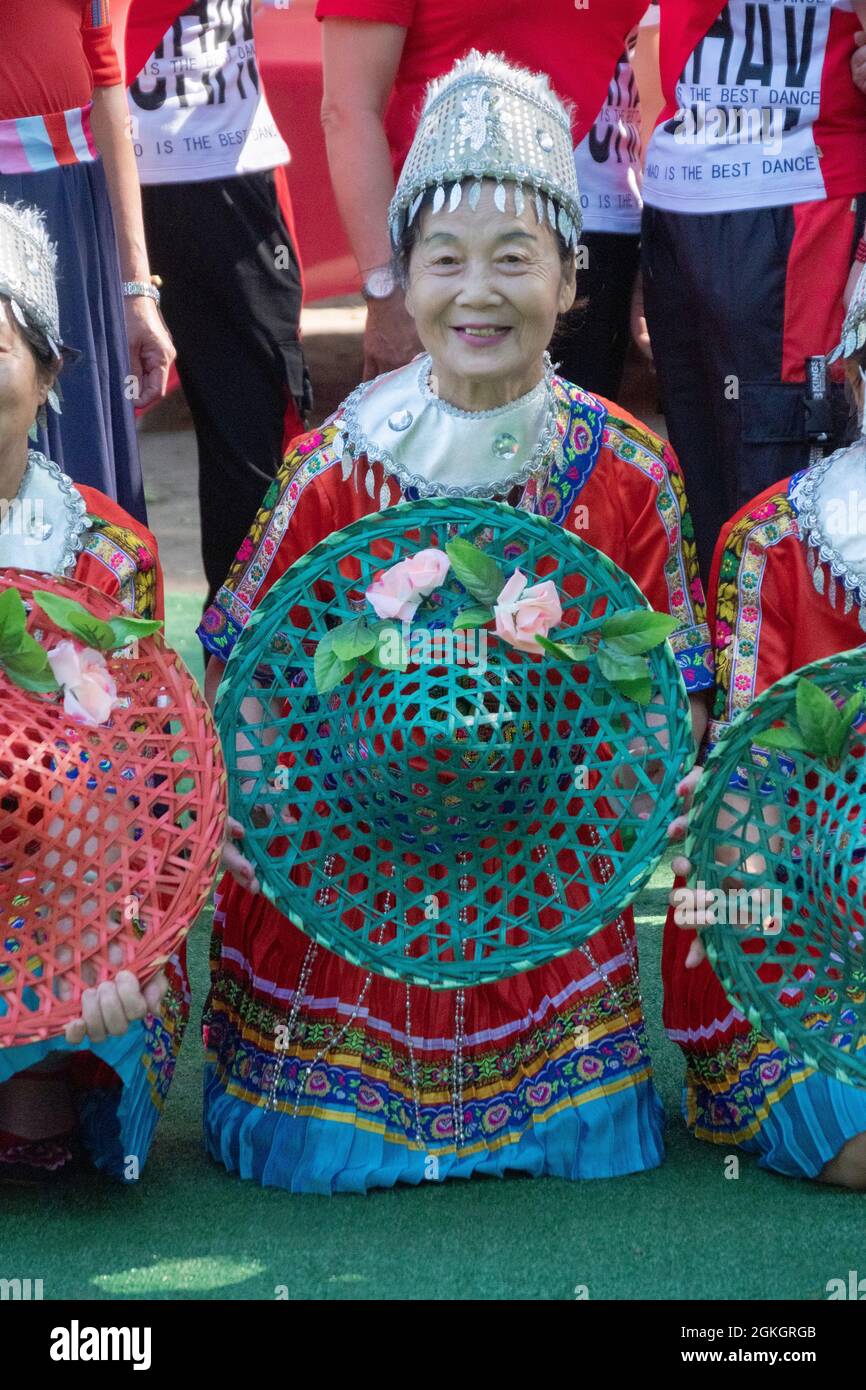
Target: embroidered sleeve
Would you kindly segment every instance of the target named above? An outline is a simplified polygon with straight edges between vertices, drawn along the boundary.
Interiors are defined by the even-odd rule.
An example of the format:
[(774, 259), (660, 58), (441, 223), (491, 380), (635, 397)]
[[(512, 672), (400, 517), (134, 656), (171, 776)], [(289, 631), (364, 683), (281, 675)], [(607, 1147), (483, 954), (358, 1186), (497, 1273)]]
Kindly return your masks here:
[(707, 743), (711, 748), (724, 728), (751, 704), (757, 694), (787, 672), (788, 635), (792, 617), (768, 580), (768, 567), (777, 559), (776, 548), (789, 537), (797, 538), (795, 511), (784, 492), (769, 496), (733, 520), (720, 536), (715, 567), (717, 571), (715, 590), (710, 595), (714, 610), (714, 642), (717, 685), (713, 714), (707, 733)]
[(203, 617), (197, 633), (207, 652), (225, 662), (256, 605), (289, 565), (315, 545), (327, 531), (315, 516), (296, 516), (300, 500), (309, 496), (305, 491), (312, 480), (337, 461), (331, 443), (337, 428), (334, 424), (297, 438), (267, 492), (249, 533), (241, 545), (227, 579)]
[(628, 515), (628, 569), (649, 601), (658, 611), (668, 611), (679, 623), (670, 640), (687, 689), (692, 693), (713, 687), (713, 662), (704, 591), (699, 573), (693, 529), (682, 474), (674, 452), (666, 442), (636, 423), (609, 416), (606, 442), (624, 470), (622, 496)]
[(162, 617), (162, 591), (158, 557), (152, 547), (132, 529), (92, 516), (90, 529), (84, 534), (81, 555), (96, 568), (95, 576), (88, 575), (87, 581), (112, 595), (137, 617), (150, 619)]

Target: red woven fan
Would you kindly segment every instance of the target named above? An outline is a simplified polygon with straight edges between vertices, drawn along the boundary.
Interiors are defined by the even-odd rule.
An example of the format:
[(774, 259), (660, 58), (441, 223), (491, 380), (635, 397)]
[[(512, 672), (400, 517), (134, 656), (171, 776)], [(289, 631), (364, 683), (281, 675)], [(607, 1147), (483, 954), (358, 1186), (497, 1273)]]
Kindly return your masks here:
[[(0, 1047), (54, 1036), (79, 1015), (82, 990), (131, 969), (143, 984), (165, 963), (193, 924), (210, 891), (219, 861), (225, 815), (225, 775), (218, 738), (207, 706), (179, 657), (155, 634), (134, 641), (117, 654), (105, 653), (106, 666), (117, 687), (117, 704), (104, 724), (85, 724), (65, 713), (63, 691), (48, 695), (22, 689), (3, 668), (0, 649)], [(28, 609), (26, 631), (50, 654), (61, 641), (72, 641), (78, 651), (89, 645), (48, 618), (33, 594), (43, 591), (80, 604), (104, 624), (131, 616), (115, 601), (73, 580), (0, 570), (0, 604), (10, 588), (17, 590)]]

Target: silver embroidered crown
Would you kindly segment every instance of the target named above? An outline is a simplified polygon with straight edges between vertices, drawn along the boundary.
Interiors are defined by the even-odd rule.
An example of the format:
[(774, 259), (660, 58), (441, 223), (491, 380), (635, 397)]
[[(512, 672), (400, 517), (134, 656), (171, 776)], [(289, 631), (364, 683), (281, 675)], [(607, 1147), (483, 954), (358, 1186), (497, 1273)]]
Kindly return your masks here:
[(855, 355), (866, 343), (866, 265), (864, 265), (855, 284), (842, 327), (840, 344), (827, 356), (828, 363), (833, 363), (841, 357), (849, 358)]
[(482, 179), (496, 179), (495, 204), (503, 213), (507, 206), (507, 184), (513, 188), (514, 212), (521, 215), (527, 198), (533, 199), (537, 219), (559, 229), (568, 246), (577, 248), (582, 222), (573, 151), (571, 124), (566, 106), (553, 91), (546, 76), (511, 65), (499, 55), (472, 51), (445, 76), (429, 83), (417, 130), (389, 209), (389, 223), (393, 245), (398, 245), (406, 227), (413, 222), (426, 191), (435, 188), (431, 211), (439, 212), (448, 198), (448, 210), (455, 211), (463, 196), (463, 181), (471, 180), (467, 195), (470, 208), (479, 205)]
[(19, 203), (12, 204), (0, 200), (0, 294), (10, 299), (16, 318), (25, 326), (36, 329), (44, 335), (56, 356), (60, 355), (59, 307), (56, 286), (57, 253), (45, 229), (44, 215), (39, 209)]

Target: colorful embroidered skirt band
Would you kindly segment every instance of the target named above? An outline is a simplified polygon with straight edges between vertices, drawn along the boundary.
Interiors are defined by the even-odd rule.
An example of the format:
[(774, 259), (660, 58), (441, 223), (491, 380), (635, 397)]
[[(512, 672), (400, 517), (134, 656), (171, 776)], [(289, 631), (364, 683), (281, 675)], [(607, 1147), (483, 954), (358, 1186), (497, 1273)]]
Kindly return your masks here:
[(64, 165), (92, 162), (100, 156), (92, 135), (90, 119), (92, 103), (85, 106), (49, 114), (0, 120), (0, 174), (38, 173)]
[(224, 878), (217, 901), (210, 996), (205, 1014), (205, 1136), (210, 1155), (244, 1178), (301, 1193), (364, 1192), (377, 1187), (514, 1171), (573, 1179), (621, 1175), (654, 1167), (663, 1160), (663, 1109), (653, 1086), (636, 979), (632, 918), (593, 936), (586, 950), (500, 983), (459, 992), (432, 991), (369, 975), (313, 944), (260, 896), (253, 898)]
[(173, 1073), (189, 1014), (190, 996), (183, 950), (165, 966), (170, 986), (159, 1018), (152, 1016), (133, 1024), (122, 1037), (70, 1047), (62, 1036), (24, 1046), (0, 1048), (0, 1084), (50, 1057), (67, 1056), (67, 1072), (79, 1114), (81, 1136), (95, 1166), (108, 1176), (134, 1182), (143, 1170)]
[(727, 999), (708, 962), (686, 971), (685, 960), (694, 933), (676, 927), (669, 913), (664, 942), (665, 1025), (668, 1036), (682, 1048), (687, 1063), (683, 1105), (685, 1121), (696, 1137), (760, 1156), (758, 1165), (789, 1176), (816, 1178), (852, 1137), (866, 1131), (866, 1091), (808, 1068), (759, 1033)]

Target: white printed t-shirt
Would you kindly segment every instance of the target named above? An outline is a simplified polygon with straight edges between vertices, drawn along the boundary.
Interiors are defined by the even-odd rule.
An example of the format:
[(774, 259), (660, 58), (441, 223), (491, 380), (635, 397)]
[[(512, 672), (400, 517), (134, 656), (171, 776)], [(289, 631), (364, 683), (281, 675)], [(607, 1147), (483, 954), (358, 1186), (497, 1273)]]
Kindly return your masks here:
[(279, 132), (263, 92), (257, 64), (250, 0), (197, 0), (179, 16), (131, 86), (128, 95), (133, 141), (141, 182), (147, 185), (208, 180), (274, 168), (289, 161), (289, 151)]
[[(608, 98), (597, 119), (575, 151), (575, 164), (582, 209), (584, 231), (639, 234), (642, 205), (640, 193), (641, 173), (641, 124), (638, 89), (632, 65), (638, 34), (637, 27), (629, 36), (611, 82)], [(659, 24), (658, 5), (650, 5), (640, 25)]]
[[(849, 0), (728, 0), (686, 59), (674, 92), (664, 91), (670, 102), (651, 139), (644, 170), (643, 195), (648, 205), (671, 211), (706, 213), (796, 204), (866, 190), (866, 101), (854, 86), (849, 69), (854, 34), (859, 26)], [(668, 12), (663, 5), (663, 41)]]

